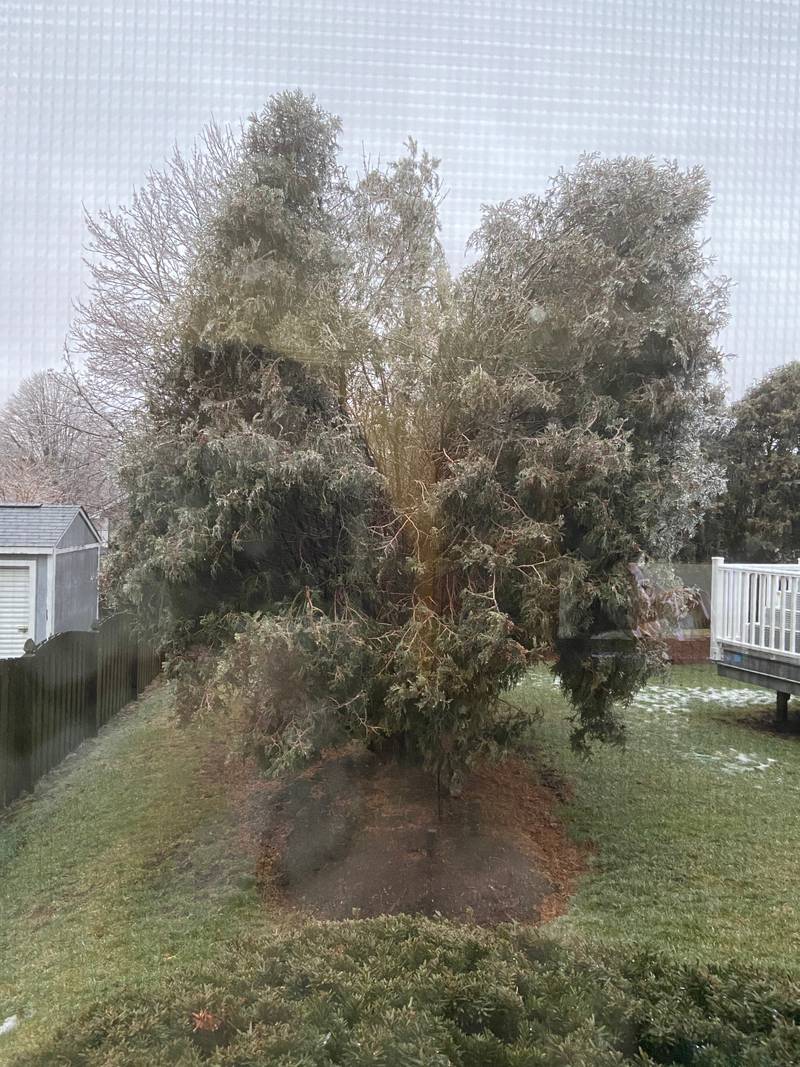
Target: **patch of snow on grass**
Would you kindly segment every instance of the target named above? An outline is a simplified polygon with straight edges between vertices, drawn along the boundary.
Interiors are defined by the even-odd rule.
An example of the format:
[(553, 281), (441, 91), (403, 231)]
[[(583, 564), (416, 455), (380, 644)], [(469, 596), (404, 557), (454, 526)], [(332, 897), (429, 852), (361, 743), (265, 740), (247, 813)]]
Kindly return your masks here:
[(674, 712), (688, 709), (694, 704), (720, 704), (726, 706), (746, 707), (752, 705), (761, 705), (765, 702), (762, 694), (742, 689), (733, 689), (710, 687), (674, 687), (658, 685), (650, 685), (637, 694), (632, 703), (632, 707), (646, 710)]
[(18, 1016), (16, 1014), (6, 1017), (0, 1027), (0, 1036), (3, 1036), (14, 1031), (18, 1027), (19, 1023)]
[(775, 759), (762, 757), (754, 753), (746, 754), (731, 748), (726, 752), (718, 751), (712, 754), (693, 752), (689, 754), (690, 758), (698, 760), (717, 764), (723, 773), (732, 774), (751, 771), (766, 771), (773, 765), (777, 763)]

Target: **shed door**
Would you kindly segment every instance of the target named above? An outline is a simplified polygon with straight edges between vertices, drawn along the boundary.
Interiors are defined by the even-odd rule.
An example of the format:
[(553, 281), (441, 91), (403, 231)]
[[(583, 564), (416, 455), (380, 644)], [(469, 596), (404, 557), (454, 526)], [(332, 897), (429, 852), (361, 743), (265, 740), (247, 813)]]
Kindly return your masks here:
[(0, 659), (14, 657), (22, 655), (25, 641), (34, 637), (32, 626), (33, 612), (33, 566), (28, 563), (6, 565), (0, 561)]

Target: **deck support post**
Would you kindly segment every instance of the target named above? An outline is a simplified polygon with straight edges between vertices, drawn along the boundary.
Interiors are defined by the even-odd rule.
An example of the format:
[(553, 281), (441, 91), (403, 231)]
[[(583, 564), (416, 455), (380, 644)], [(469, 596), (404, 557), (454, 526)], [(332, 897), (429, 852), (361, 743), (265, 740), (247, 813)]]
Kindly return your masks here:
[(776, 718), (777, 724), (781, 727), (785, 727), (788, 722), (788, 707), (790, 696), (789, 692), (776, 692)]
[(724, 557), (712, 557), (710, 619), (710, 636), (709, 659), (714, 660), (721, 660), (720, 637), (724, 631), (723, 622), (724, 601), (723, 596), (723, 573)]

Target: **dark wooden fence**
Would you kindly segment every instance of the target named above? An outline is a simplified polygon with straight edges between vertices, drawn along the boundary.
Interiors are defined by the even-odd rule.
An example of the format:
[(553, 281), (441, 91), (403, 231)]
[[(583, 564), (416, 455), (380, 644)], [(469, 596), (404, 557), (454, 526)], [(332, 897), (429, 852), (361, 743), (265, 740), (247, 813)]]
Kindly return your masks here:
[(161, 669), (158, 655), (133, 636), (128, 618), (120, 615), (106, 619), (96, 632), (70, 632), (57, 635), (38, 647), (35, 652), (15, 659), (0, 660), (0, 808), (32, 788), (38, 779), (102, 726), (123, 706), (137, 696)]

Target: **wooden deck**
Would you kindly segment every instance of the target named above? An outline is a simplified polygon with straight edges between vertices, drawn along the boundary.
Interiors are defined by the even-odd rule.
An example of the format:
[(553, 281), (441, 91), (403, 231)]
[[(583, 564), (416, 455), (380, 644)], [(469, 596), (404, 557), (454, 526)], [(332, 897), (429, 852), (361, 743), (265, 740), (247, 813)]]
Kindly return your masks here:
[(762, 686), (776, 692), (779, 718), (785, 718), (789, 695), (800, 696), (800, 562), (775, 565), (727, 564), (721, 556), (712, 560), (711, 627), (710, 655), (721, 675)]

